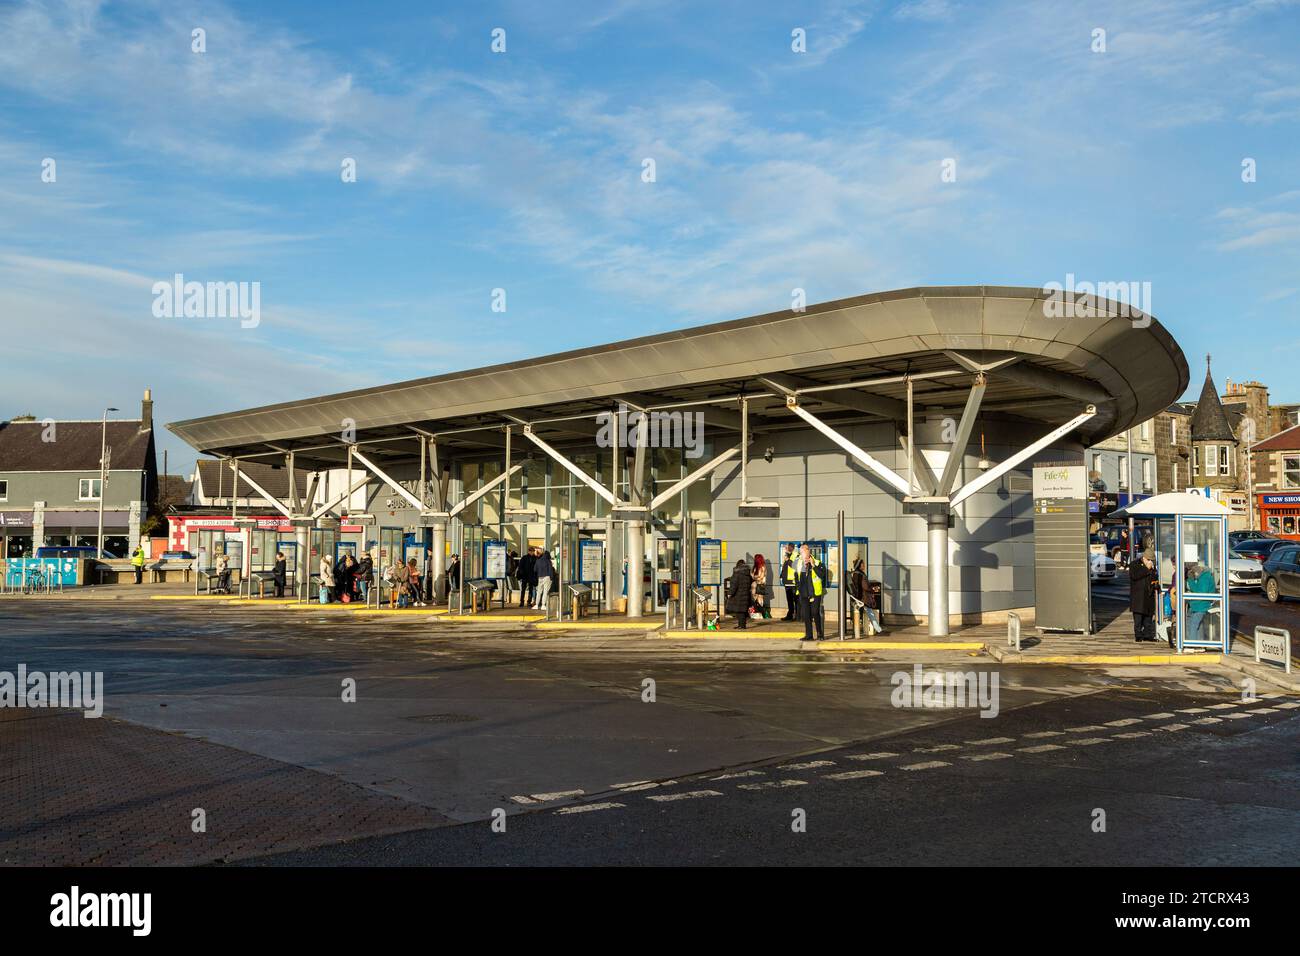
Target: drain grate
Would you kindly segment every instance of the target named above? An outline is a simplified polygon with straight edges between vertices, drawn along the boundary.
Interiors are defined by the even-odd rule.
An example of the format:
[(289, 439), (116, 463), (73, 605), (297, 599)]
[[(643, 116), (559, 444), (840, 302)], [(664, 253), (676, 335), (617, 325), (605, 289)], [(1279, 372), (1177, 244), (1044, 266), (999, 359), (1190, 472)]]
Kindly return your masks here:
[(418, 715), (406, 717), (405, 719), (413, 721), (431, 723), (463, 723), (476, 721), (480, 719), (476, 716), (463, 714), (445, 713)]

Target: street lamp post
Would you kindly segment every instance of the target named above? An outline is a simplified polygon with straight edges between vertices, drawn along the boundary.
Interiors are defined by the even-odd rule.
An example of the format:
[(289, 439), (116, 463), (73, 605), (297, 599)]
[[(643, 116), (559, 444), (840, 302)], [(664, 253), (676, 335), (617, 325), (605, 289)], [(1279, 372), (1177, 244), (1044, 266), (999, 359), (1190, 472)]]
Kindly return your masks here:
[(104, 497), (106, 489), (106, 467), (107, 461), (106, 429), (107, 413), (120, 410), (114, 407), (109, 407), (104, 410), (101, 431), (100, 482), (98, 505), (97, 552), (96, 558), (100, 559), (103, 555), (103, 531), (104, 509)]

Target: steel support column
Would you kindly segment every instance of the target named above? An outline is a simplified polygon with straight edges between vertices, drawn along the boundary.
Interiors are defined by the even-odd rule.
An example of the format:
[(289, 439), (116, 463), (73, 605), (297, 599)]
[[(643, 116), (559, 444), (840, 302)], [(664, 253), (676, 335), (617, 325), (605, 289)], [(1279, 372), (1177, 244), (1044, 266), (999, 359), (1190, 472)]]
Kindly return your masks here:
[(949, 529), (950, 511), (946, 507), (931, 511), (927, 516), (928, 534), (928, 599), (929, 635), (937, 637), (949, 635)]

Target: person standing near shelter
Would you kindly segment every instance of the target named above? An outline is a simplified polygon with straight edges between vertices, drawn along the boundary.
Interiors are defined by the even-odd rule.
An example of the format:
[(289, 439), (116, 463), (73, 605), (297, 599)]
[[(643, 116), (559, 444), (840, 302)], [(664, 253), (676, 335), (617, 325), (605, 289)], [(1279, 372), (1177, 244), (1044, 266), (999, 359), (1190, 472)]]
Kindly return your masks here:
[(793, 543), (786, 543), (785, 551), (780, 573), (782, 583), (785, 589), (787, 605), (787, 612), (783, 620), (788, 621), (795, 620), (797, 616), (799, 607), (799, 601), (795, 567), (796, 560)]
[(229, 566), (229, 557), (224, 551), (217, 556), (216, 569), (218, 576), (218, 589), (226, 593), (230, 593), (231, 585), (231, 572)]
[(815, 628), (817, 641), (823, 640), (823, 599), (826, 583), (826, 569), (811, 553), (807, 543), (801, 545), (796, 565), (796, 578), (800, 607), (800, 612), (805, 625), (805, 635), (801, 640), (806, 641), (814, 640), (813, 633)]
[(763, 619), (770, 619), (771, 586), (768, 579), (769, 569), (766, 561), (762, 554), (756, 554), (754, 561), (754, 566), (752, 570), (753, 584), (754, 606)]
[(537, 584), (536, 565), (537, 557), (536, 548), (530, 546), (520, 560), (517, 571), (520, 588), (520, 608), (524, 607), (526, 602), (531, 604), (535, 598)]
[(1135, 642), (1155, 642), (1154, 623), (1155, 603), (1159, 589), (1159, 579), (1154, 564), (1154, 556), (1150, 550), (1141, 552), (1141, 558), (1129, 568), (1130, 590), (1130, 608), (1133, 618)]
[(131, 557), (131, 563), (133, 566), (135, 578), (134, 584), (138, 585), (142, 583), (142, 574), (145, 560), (142, 546), (138, 543)]
[(274, 596), (277, 598), (283, 598), (287, 581), (287, 560), (283, 552), (277, 551), (275, 557), (272, 573), (272, 577), (274, 585)]
[(535, 563), (535, 573), (537, 580), (536, 597), (532, 606), (534, 610), (547, 610), (549, 595), (552, 585), (552, 577), (555, 571), (554, 563), (548, 551), (542, 550)]
[(336, 585), (331, 557), (325, 553), (320, 559), (319, 572), (321, 591), (325, 599), (320, 603), (329, 603), (333, 598)]
[(751, 606), (753, 587), (753, 577), (745, 561), (741, 559), (736, 562), (729, 584), (729, 591), (726, 604), (726, 611), (737, 618), (737, 629), (746, 629)]

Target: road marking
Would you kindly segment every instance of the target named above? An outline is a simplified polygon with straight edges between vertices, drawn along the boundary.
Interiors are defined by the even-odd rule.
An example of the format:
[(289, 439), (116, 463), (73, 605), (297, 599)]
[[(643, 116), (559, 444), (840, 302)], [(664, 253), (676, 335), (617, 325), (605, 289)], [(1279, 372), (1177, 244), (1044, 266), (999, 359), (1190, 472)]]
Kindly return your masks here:
[(1102, 743), (1109, 742), (1109, 738), (1101, 737), (1094, 737), (1090, 738), (1078, 738), (1070, 741), (1072, 745), (1087, 746), (1094, 745)]
[(1236, 702), (1227, 702), (1223, 703), (1215, 704), (1209, 707), (1210, 710), (1221, 710), (1233, 708), (1240, 705)]
[(1162, 712), (1149, 715), (1145, 715), (1143, 719), (1152, 720), (1166, 719), (1174, 717), (1176, 715), (1171, 712)]
[(1071, 733), (1078, 733), (1104, 731), (1105, 727), (1098, 725), (1087, 725), (1078, 727), (1066, 728), (1066, 732)]
[(739, 789), (748, 790), (760, 790), (784, 788), (803, 785), (806, 785), (807, 781), (791, 779), (785, 779), (777, 781), (767, 781), (738, 785)]
[(1063, 735), (1063, 733), (1059, 731), (1040, 731), (1023, 735), (1027, 739), (1034, 739), (1054, 737)]
[(603, 802), (567, 807), (559, 809), (553, 812), (561, 815), (568, 814), (573, 814), (617, 808), (624, 808), (625, 804), (614, 802)]
[(635, 781), (622, 783), (615, 783), (610, 785), (610, 789), (621, 789), (639, 787), (650, 785), (658, 785), (653, 782), (646, 780), (639, 781)]
[(992, 745), (1013, 742), (1015, 738), (1005, 737), (995, 737), (993, 738), (987, 738), (983, 739), (966, 741), (968, 745), (979, 746)]
[(1189, 724), (1176, 723), (1160, 726), (1158, 730), (1167, 732), (1180, 731), (1188, 728)]
[(1062, 746), (1053, 744), (1045, 744), (1030, 747), (1018, 748), (1020, 752), (1033, 753), (1042, 753), (1054, 750), (1061, 750), (1066, 749)]
[(539, 802), (527, 796), (519, 795), (509, 797), (514, 802), (523, 805), (529, 805)]
[(962, 757), (962, 759), (973, 761), (983, 761), (1003, 759), (1008, 758), (1013, 758), (1013, 754), (1001, 752), (988, 753), (975, 755), (967, 755)]
[(1253, 712), (1235, 712), (1233, 713), (1225, 713), (1221, 716), (1226, 719), (1245, 719), (1251, 717)]
[(698, 790), (696, 791), (688, 791), (671, 794), (649, 795), (647, 799), (660, 802), (664, 802), (715, 796), (723, 796), (721, 792), (713, 790)]
[(796, 771), (826, 767), (835, 765), (835, 762), (830, 760), (817, 760), (807, 762), (779, 765), (777, 769)]
[(551, 801), (584, 795), (584, 791), (580, 789), (575, 790), (551, 793), (537, 793), (531, 795), (534, 800), (541, 802), (551, 802)]
[(1137, 731), (1133, 732), (1122, 733), (1114, 735), (1119, 739), (1134, 739), (1149, 736), (1151, 732), (1145, 731)]
[(936, 753), (960, 749), (956, 744), (941, 744), (931, 747), (919, 748), (914, 748), (914, 752), (919, 753)]
[(896, 752), (874, 752), (864, 754), (848, 755), (846, 759), (862, 761), (869, 760), (873, 760), (891, 758), (899, 756)]
[(1267, 714), (1277, 713), (1279, 708), (1267, 707), (1260, 707), (1252, 710), (1252, 713)]
[(1284, 709), (1288, 710), (1300, 707), (1300, 702), (1289, 701), (1291, 702), (1280, 703), (1276, 705), (1278, 709)]
[(832, 774), (824, 775), (823, 779), (840, 781), (847, 780), (860, 779), (873, 776), (883, 775), (883, 771), (873, 770), (862, 770), (841, 772)]
[(664, 786), (674, 785), (679, 781), (673, 780), (669, 780), (661, 782), (649, 782), (618, 784), (614, 784), (611, 788), (623, 793), (628, 793), (654, 789)]
[(1180, 709), (1177, 713), (1188, 714), (1200, 714), (1208, 712), (1208, 708), (1193, 707), (1193, 708)]
[(1137, 718), (1125, 718), (1108, 722), (1104, 725), (1110, 727), (1121, 727), (1130, 726), (1142, 722)]
[(934, 760), (908, 765), (903, 765), (898, 769), (909, 771), (924, 770), (950, 766), (949, 762)]
[(1218, 717), (1204, 717), (1192, 721), (1192, 725), (1203, 725), (1216, 724), (1224, 721)]
[(720, 781), (757, 776), (765, 776), (764, 772), (756, 770), (749, 770), (745, 771), (726, 774), (710, 778), (713, 781)]

